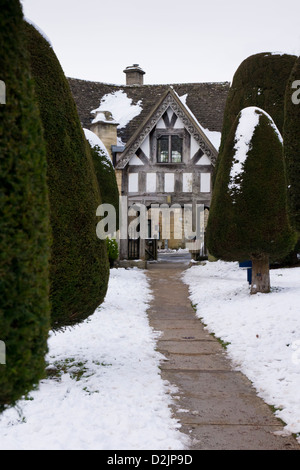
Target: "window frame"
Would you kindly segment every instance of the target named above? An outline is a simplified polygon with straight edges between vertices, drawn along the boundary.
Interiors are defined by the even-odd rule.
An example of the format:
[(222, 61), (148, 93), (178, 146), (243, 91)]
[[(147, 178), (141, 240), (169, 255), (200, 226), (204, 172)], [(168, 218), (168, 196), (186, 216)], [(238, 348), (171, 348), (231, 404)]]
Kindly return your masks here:
[[(155, 159), (157, 164), (162, 164), (169, 165), (173, 164), (175, 165), (182, 164), (184, 161), (184, 132), (180, 130), (179, 132), (171, 132), (166, 129), (163, 129), (158, 132), (157, 132), (155, 137), (156, 143), (156, 150)], [(181, 140), (181, 160), (179, 161), (173, 161), (172, 158), (172, 138), (175, 137)], [(159, 140), (163, 138), (166, 139), (167, 137), (168, 141), (168, 161), (162, 161), (160, 157), (159, 150)]]

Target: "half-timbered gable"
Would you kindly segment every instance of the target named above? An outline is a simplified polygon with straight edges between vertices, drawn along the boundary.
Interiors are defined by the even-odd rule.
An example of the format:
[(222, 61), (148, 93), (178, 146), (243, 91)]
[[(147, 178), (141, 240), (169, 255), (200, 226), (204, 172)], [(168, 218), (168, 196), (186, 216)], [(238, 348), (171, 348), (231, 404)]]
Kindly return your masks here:
[(128, 142), (123, 152), (118, 154), (116, 160), (116, 170), (123, 170), (122, 187), (122, 194), (128, 195), (129, 200), (142, 202), (148, 206), (152, 203), (165, 203), (169, 202), (182, 204), (190, 202), (195, 202), (209, 205), (211, 193), (211, 173), (217, 157), (217, 151), (193, 115), (174, 90), (169, 88), (145, 121)]

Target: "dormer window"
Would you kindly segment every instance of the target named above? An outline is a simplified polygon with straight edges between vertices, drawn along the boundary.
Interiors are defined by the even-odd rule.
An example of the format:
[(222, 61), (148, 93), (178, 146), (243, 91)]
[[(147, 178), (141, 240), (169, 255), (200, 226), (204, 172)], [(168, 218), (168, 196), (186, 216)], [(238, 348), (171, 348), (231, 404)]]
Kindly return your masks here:
[(157, 140), (157, 159), (158, 163), (181, 163), (183, 159), (182, 160), (183, 148), (183, 138), (178, 135), (161, 135)]

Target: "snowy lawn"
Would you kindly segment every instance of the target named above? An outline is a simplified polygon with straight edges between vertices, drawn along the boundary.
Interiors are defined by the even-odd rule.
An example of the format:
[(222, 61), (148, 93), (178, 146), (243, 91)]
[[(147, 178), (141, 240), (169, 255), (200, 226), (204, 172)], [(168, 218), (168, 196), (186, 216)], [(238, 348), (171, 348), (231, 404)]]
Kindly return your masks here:
[(193, 266), (184, 273), (184, 282), (189, 286), (191, 302), (197, 307), (197, 316), (202, 319), (208, 331), (213, 333), (225, 343), (229, 343), (226, 350), (236, 369), (244, 373), (253, 383), (259, 396), (267, 403), (277, 408), (276, 415), (286, 423), (285, 431), (300, 434), (300, 268), (279, 269), (271, 270), (271, 293), (250, 295), (247, 280), (247, 271), (239, 268), (238, 263), (219, 262), (208, 262), (203, 266)]
[(49, 339), (48, 370), (49, 377), (41, 382), (38, 390), (32, 392), (28, 398), (20, 401), (16, 407), (6, 410), (0, 417), (0, 449), (73, 450), (114, 450), (142, 449), (149, 450), (184, 449), (185, 437), (179, 430), (180, 426), (172, 417), (169, 405), (171, 404), (170, 385), (161, 380), (159, 366), (162, 356), (155, 351), (158, 334), (150, 328), (146, 312), (151, 296), (145, 272), (137, 269), (112, 269), (108, 293), (104, 304), (85, 322), (73, 328), (51, 335)]

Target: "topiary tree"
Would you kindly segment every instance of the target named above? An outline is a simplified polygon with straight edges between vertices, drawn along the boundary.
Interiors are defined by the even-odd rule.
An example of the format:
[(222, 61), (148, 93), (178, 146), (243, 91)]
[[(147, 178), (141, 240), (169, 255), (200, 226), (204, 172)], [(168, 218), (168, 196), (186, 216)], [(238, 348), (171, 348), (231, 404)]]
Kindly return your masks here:
[[(293, 55), (265, 52), (250, 56), (242, 62), (235, 73), (228, 95), (225, 108), (221, 141), (218, 158), (213, 177), (214, 182), (217, 174), (219, 164), (229, 132), (239, 112), (243, 109), (250, 106), (256, 106), (266, 111), (273, 119), (280, 133), (283, 134), (285, 93), (287, 82), (297, 57)], [(285, 260), (281, 260), (284, 264), (289, 263), (293, 255), (289, 255)]]
[(44, 374), (50, 318), (48, 269), (50, 237), (49, 222), (49, 209), (46, 176), (46, 155), (41, 122), (37, 105), (35, 101), (33, 84), (30, 74), (29, 60), (24, 45), (24, 36), (22, 30), (23, 15), (19, 0), (2, 0), (0, 14), (0, 79), (6, 84), (6, 104), (0, 105), (0, 290), (0, 340), (5, 343), (6, 355), (6, 365), (0, 365), (0, 411), (14, 403), (38, 384)]
[[(256, 106), (264, 110), (271, 116), (275, 123), (281, 134), (283, 133), (284, 113), (284, 105), (286, 84), (296, 59), (294, 55), (265, 52), (252, 55), (244, 60), (235, 72), (225, 105), (222, 134), (219, 152), (221, 156), (228, 135), (237, 116), (242, 109), (251, 106)], [(218, 159), (214, 174), (214, 179), (218, 170), (218, 163)]]
[(294, 263), (297, 262), (297, 253), (300, 248), (300, 167), (300, 101), (299, 97), (300, 75), (300, 58), (298, 58), (295, 63), (290, 75), (286, 88), (285, 100), (284, 127), (283, 135), (284, 141), (284, 154), (286, 166), (288, 183), (288, 196), (290, 220), (292, 224), (298, 233), (298, 242), (294, 251), (291, 255), (294, 259)]
[(252, 278), (251, 293), (262, 292), (269, 292), (270, 288), (269, 263), (270, 259), (284, 257), (293, 247), (295, 243), (295, 234), (289, 223), (287, 209), (287, 198), (285, 169), (282, 151), (282, 138), (271, 117), (264, 111), (256, 107), (248, 107), (240, 112), (228, 136), (221, 156), (212, 199), (207, 229), (207, 246), (213, 256), (228, 261), (237, 261), (252, 260)]
[(90, 316), (104, 299), (106, 294), (109, 275), (109, 266), (105, 240), (99, 240), (96, 235), (96, 210), (101, 200), (89, 145), (86, 140), (78, 116), (76, 106), (70, 91), (69, 85), (54, 51), (46, 39), (32, 26), (25, 22), (24, 27), (31, 60), (31, 67), (43, 125), (47, 149), (49, 195), (51, 215), (51, 226), (53, 237), (50, 270), (51, 291), (50, 291), (52, 310), (51, 314), (52, 328), (57, 329), (78, 323)]
[(119, 192), (114, 168), (109, 155), (102, 141), (91, 131), (87, 129), (84, 129), (85, 136), (91, 147), (92, 156), (96, 175), (101, 194), (102, 202), (104, 204), (111, 204), (115, 208), (116, 214), (116, 232), (119, 228)]

